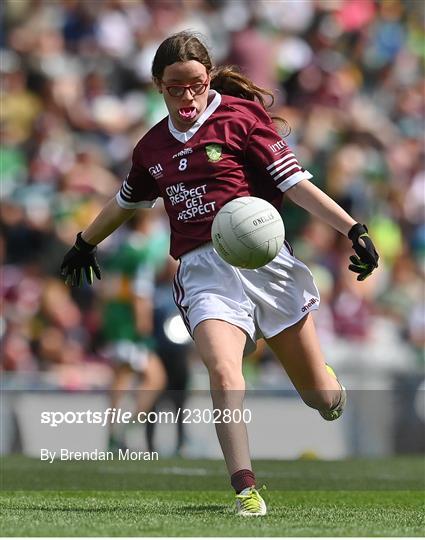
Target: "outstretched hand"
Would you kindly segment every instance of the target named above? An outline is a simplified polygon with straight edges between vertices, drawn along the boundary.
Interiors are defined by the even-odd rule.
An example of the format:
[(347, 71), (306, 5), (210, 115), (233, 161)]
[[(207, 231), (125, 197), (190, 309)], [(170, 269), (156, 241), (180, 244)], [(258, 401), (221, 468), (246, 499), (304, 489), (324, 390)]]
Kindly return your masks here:
[(365, 280), (373, 271), (378, 265), (379, 256), (370, 237), (366, 226), (359, 223), (357, 223), (349, 230), (348, 237), (352, 242), (352, 246), (356, 254), (349, 257), (351, 262), (348, 269), (358, 274), (357, 279), (359, 281)]
[(83, 272), (89, 285), (93, 285), (93, 272), (100, 281), (101, 277), (101, 274), (99, 265), (96, 258), (97, 247), (84, 241), (81, 236), (81, 231), (77, 236), (75, 244), (65, 255), (60, 269), (61, 275), (67, 285), (76, 286), (81, 286), (83, 283)]

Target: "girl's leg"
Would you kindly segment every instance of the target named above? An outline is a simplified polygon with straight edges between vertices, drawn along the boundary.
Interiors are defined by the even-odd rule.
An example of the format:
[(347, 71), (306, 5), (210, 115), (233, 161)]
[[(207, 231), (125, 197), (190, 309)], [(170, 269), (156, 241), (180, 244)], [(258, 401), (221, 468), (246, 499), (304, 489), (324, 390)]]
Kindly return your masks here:
[[(209, 373), (210, 381), (210, 386), (214, 409), (222, 411), (228, 408), (231, 419), (242, 420), (243, 401), (245, 392), (245, 383), (242, 372), (242, 364), (243, 352), (246, 340), (246, 335), (240, 328), (221, 320), (211, 319), (202, 322), (195, 328), (194, 335), (195, 342)], [(255, 488), (255, 477), (252, 471), (246, 426), (244, 422), (232, 421), (216, 423), (216, 430), (230, 476), (232, 485), (236, 492), (236, 505), (238, 516), (264, 516), (267, 511), (265, 502)], [(238, 419), (233, 416), (233, 411), (241, 411)]]
[(335, 377), (327, 370), (324, 357), (321, 350), (313, 319), (311, 314), (307, 314), (302, 320), (273, 337), (266, 340), (268, 344), (275, 353), (300, 395), (307, 405), (320, 411), (330, 411), (338, 405), (341, 399), (341, 386)]
[[(194, 332), (194, 339), (201, 357), (209, 372), (211, 394), (214, 408), (220, 410), (229, 409), (231, 415), (233, 410), (242, 410), (245, 391), (245, 383), (242, 372), (242, 364), (243, 352), (246, 340), (246, 334), (239, 328), (223, 320), (210, 319), (202, 322), (197, 325)], [(244, 422), (232, 422), (226, 423), (222, 422), (215, 424), (218, 437), (230, 476), (242, 470), (251, 471), (251, 464), (246, 426)]]

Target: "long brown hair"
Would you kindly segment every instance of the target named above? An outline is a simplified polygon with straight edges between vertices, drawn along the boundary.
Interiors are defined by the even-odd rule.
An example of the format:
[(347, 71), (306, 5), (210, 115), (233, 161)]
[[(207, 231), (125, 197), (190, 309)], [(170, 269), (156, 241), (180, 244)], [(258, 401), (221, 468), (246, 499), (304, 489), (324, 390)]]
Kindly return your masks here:
[[(259, 102), (266, 111), (274, 104), (274, 93), (256, 85), (247, 77), (241, 73), (236, 66), (225, 66), (214, 68), (209, 52), (200, 35), (192, 32), (182, 31), (171, 36), (163, 41), (157, 50), (152, 65), (152, 75), (154, 79), (161, 79), (164, 71), (167, 66), (175, 63), (196, 60), (205, 66), (207, 72), (211, 77), (211, 88), (222, 94)], [(288, 124), (283, 118), (271, 115), (272, 119), (281, 122), (285, 128), (284, 136), (288, 135), (290, 131)], [(267, 97), (270, 102), (266, 104)]]
[(196, 60), (205, 66), (207, 73), (211, 72), (213, 65), (208, 50), (197, 34), (183, 31), (171, 36), (163, 41), (158, 48), (154, 57), (152, 65), (152, 76), (157, 79), (161, 79), (165, 68), (177, 62), (184, 62), (192, 60)]

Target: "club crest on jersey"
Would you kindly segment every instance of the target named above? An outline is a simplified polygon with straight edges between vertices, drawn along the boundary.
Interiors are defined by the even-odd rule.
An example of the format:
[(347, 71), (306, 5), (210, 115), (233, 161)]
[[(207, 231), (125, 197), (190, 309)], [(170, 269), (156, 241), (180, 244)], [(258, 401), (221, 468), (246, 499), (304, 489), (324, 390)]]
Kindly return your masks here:
[(216, 162), (220, 160), (222, 157), (222, 149), (221, 145), (213, 143), (211, 144), (206, 145), (205, 150), (206, 153), (208, 158), (208, 161), (212, 162)]

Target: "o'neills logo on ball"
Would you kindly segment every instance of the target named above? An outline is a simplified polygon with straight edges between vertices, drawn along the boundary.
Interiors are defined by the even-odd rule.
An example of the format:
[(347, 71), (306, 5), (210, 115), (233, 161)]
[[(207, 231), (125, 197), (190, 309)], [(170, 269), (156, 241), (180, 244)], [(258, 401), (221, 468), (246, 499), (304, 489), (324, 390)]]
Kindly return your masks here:
[(253, 225), (256, 227), (260, 225), (262, 225), (271, 221), (273, 221), (274, 217), (275, 216), (271, 213), (270, 213), (265, 216), (260, 217), (253, 220)]

